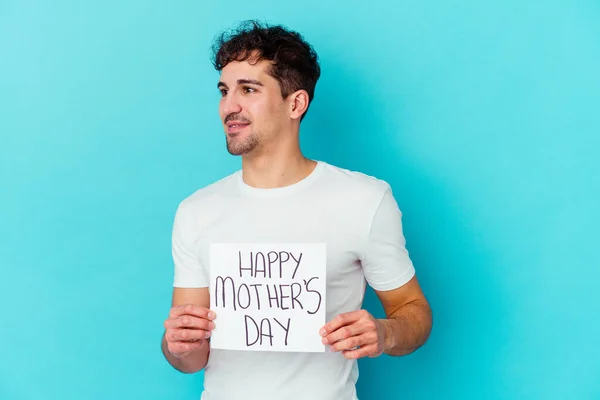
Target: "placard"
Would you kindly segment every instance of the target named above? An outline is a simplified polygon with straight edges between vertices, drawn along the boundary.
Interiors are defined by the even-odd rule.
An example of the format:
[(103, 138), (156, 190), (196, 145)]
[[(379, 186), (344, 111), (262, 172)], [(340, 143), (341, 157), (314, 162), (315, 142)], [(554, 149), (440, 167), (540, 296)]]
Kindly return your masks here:
[(300, 244), (274, 243), (216, 243), (211, 245), (210, 264), (210, 303), (217, 316), (211, 338), (211, 348), (237, 350), (262, 351), (325, 352), (319, 330), (326, 322), (326, 245), (319, 243)]

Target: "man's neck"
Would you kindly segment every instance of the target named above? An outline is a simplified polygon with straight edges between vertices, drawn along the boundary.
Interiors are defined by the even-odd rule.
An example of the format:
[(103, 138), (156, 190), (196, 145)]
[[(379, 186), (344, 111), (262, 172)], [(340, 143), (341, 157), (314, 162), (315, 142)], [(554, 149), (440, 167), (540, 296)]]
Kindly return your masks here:
[(243, 178), (244, 182), (250, 186), (258, 188), (275, 188), (287, 186), (299, 182), (310, 174), (316, 166), (316, 162), (307, 158), (301, 152), (297, 151), (290, 154), (281, 153), (273, 154), (265, 154), (242, 158), (242, 164)]

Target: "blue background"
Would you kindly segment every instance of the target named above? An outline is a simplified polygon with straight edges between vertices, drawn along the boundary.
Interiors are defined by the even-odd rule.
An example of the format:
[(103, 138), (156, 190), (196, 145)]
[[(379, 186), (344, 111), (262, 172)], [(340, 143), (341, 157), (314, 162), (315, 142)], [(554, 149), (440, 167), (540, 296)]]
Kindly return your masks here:
[[(303, 33), (320, 54), (323, 72), (315, 100), (302, 127), (302, 146), (308, 156), (384, 178), (391, 184), (403, 213), (407, 244), (435, 314), (434, 330), (427, 345), (407, 357), (361, 360), (360, 399), (600, 399), (600, 308), (598, 239), (600, 183), (600, 4), (596, 1), (363, 1), (349, 2), (213, 1), (5, 1), (0, 1), (0, 267), (0, 399), (199, 399), (203, 375), (180, 375), (163, 360), (159, 347), (163, 321), (169, 311), (172, 279), (170, 244), (172, 220), (177, 203), (193, 191), (238, 169), (239, 159), (227, 154), (218, 117), (217, 73), (209, 63), (209, 48), (214, 35), (244, 19), (255, 18), (286, 25)], [(379, 317), (383, 314), (371, 290), (365, 305)]]

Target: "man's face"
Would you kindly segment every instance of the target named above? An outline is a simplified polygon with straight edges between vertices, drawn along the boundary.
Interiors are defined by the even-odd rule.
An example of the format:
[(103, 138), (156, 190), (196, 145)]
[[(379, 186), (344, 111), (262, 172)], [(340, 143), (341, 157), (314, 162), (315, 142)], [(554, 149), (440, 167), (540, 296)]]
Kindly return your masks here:
[(269, 61), (263, 61), (253, 64), (245, 62), (231, 62), (224, 67), (221, 72), (221, 77), (218, 87), (222, 95), (219, 107), (219, 112), (225, 131), (228, 151), (234, 155), (244, 155), (268, 143), (278, 136), (287, 118), (286, 112), (285, 101), (282, 97), (278, 82), (267, 73)]

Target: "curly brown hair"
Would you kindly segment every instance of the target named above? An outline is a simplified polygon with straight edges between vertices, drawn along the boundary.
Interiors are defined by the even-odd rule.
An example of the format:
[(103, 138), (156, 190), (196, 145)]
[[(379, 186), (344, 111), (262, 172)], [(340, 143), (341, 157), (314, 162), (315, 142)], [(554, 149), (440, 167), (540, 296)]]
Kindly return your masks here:
[(267, 25), (254, 20), (249, 20), (241, 23), (237, 28), (222, 33), (216, 38), (212, 47), (213, 55), (212, 61), (216, 70), (221, 71), (230, 61), (254, 61), (268, 60), (272, 62), (268, 73), (278, 81), (283, 98), (298, 90), (307, 90), (310, 105), (314, 97), (315, 88), (321, 72), (317, 54), (313, 48), (299, 33), (290, 30), (280, 25)]

